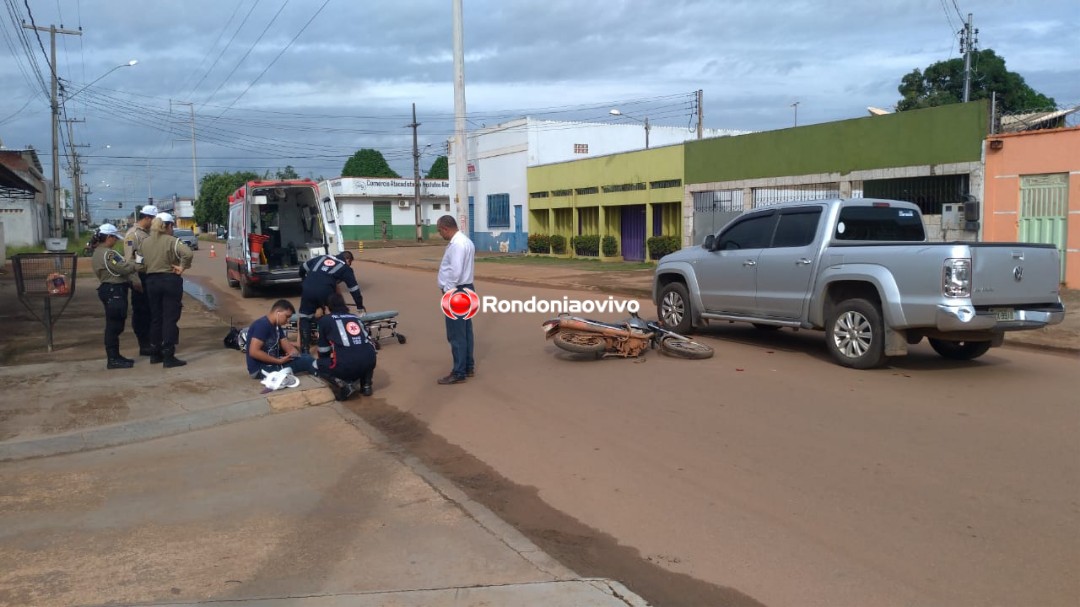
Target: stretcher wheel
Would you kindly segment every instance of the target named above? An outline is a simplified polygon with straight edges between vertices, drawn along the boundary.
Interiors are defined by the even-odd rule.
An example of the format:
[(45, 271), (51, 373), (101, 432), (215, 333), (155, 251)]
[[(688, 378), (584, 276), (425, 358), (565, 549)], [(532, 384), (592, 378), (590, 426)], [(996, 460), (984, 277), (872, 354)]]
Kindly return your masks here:
[(397, 334), (397, 340), (399, 344), (405, 344), (406, 342), (406, 338), (407, 337), (402, 334)]
[(372, 343), (373, 344), (376, 351), (378, 351), (382, 348), (378, 340), (373, 340)]

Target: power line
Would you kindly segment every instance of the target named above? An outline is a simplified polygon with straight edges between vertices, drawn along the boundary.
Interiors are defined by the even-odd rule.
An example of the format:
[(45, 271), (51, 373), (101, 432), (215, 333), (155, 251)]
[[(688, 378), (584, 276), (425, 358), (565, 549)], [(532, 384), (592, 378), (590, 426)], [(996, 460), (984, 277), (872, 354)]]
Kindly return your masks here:
[[(326, 7), (330, 0), (325, 0), (320, 7), (289, 42), (255, 79), (226, 107), (218, 117), (219, 118), (223, 115), (242, 97), (248, 92), (277, 61), (292, 45), (322, 11)], [(214, 121), (218, 120), (215, 117)]]

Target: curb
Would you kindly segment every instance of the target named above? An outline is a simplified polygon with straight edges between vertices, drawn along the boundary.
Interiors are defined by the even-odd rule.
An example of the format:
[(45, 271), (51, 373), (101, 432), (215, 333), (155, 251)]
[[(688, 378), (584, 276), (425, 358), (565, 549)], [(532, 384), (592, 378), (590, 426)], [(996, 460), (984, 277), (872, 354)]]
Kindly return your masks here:
[(555, 583), (584, 583), (630, 607), (649, 607), (648, 603), (620, 582), (603, 578), (583, 578), (548, 554), (514, 527), (506, 522), (485, 506), (468, 497), (460, 488), (446, 478), (423, 463), (416, 457), (394, 443), (380, 431), (340, 403), (336, 402), (329, 405), (347, 423), (353, 426), (381, 449), (392, 454), (404, 465), (446, 499), (458, 506), (474, 521), (539, 570), (553, 577)]
[(6, 462), (74, 453), (109, 447), (113, 447), (181, 434), (280, 412), (285, 412), (333, 401), (333, 397), (328, 388), (318, 386), (234, 403), (215, 408), (166, 416), (95, 428), (68, 434), (31, 438), (0, 443), (0, 462)]
[[(593, 285), (584, 285), (572, 283), (545, 283), (534, 280), (484, 276), (476, 275), (479, 279), (493, 283), (546, 288), (565, 288), (577, 290), (600, 292), (613, 295), (619, 295), (649, 300), (651, 301), (652, 295), (651, 289), (638, 289), (634, 288), (618, 289), (607, 289)], [(437, 268), (377, 260), (363, 260), (365, 261), (391, 267), (428, 271), (437, 271)]]

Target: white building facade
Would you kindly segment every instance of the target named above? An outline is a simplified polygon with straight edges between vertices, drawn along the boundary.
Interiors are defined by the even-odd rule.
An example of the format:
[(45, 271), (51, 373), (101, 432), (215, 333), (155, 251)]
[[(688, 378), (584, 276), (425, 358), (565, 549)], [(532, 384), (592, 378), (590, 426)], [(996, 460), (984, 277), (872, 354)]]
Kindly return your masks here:
[[(467, 133), (468, 200), (463, 202), (456, 215), (467, 217), (464, 228), (480, 251), (525, 251), (527, 247), (528, 215), (527, 167), (605, 155), (645, 148), (647, 135), (649, 148), (679, 143), (697, 138), (697, 132), (683, 127), (651, 126), (647, 133), (643, 124), (615, 124), (537, 120), (527, 117)], [(703, 129), (703, 137), (716, 137), (742, 134), (746, 131)], [(456, 168), (452, 149), (449, 155), (449, 184), (455, 184)], [(451, 188), (448, 192), (451, 199), (454, 194)]]
[(338, 221), (344, 240), (416, 240), (418, 221), (424, 238), (430, 238), (436, 233), (435, 224), (439, 217), (449, 213), (450, 185), (449, 180), (433, 179), (421, 179), (419, 194), (419, 216), (415, 202), (415, 183), (414, 179), (374, 177), (341, 177), (319, 182), (320, 198), (330, 197), (338, 212)]

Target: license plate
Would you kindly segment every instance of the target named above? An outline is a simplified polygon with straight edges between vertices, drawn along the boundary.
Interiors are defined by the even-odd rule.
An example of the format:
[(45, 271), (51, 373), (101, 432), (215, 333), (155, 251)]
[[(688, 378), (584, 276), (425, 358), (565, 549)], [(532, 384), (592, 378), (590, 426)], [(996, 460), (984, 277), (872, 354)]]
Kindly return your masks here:
[(991, 312), (995, 314), (996, 319), (999, 321), (1011, 321), (1015, 319), (1015, 310), (1011, 308), (991, 308)]

